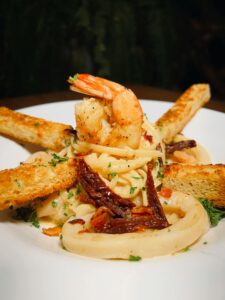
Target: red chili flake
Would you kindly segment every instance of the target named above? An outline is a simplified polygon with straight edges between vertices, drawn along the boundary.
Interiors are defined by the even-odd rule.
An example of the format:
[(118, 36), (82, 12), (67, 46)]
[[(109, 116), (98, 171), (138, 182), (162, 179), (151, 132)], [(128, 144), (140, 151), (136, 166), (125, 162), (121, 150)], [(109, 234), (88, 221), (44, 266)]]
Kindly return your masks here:
[(159, 193), (162, 197), (166, 198), (170, 198), (172, 194), (172, 190), (169, 188), (163, 187)]
[(144, 134), (144, 138), (150, 142), (151, 143), (153, 143), (153, 136), (152, 135), (148, 135), (146, 131)]
[(67, 223), (75, 225), (73, 224), (79, 224), (84, 225), (85, 223), (86, 222), (82, 219), (76, 219), (72, 220)]
[(54, 226), (56, 227), (44, 228), (43, 227), (42, 231), (45, 235), (52, 236), (58, 236), (60, 235), (62, 231), (62, 227), (58, 226)]

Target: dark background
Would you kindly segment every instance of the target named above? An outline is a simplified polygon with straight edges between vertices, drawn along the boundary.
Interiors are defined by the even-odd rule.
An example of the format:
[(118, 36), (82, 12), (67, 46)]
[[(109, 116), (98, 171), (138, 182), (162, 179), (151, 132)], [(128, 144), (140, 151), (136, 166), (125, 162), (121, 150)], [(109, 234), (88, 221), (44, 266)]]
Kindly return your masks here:
[(0, 1), (0, 98), (35, 94), (52, 91), (64, 90), (68, 88), (66, 81), (69, 75), (77, 73), (89, 73), (127, 84), (131, 83), (148, 85), (175, 90), (183, 90), (193, 83), (207, 82), (211, 84), (214, 96), (218, 99), (225, 99), (225, 18), (223, 1), (194, 0), (190, 1), (181, 1), (175, 0), (161, 1), (157, 0), (121, 1), (94, 0), (96, 1), (78, 0), (58, 1), (42, 0), (36, 1), (16, 0)]

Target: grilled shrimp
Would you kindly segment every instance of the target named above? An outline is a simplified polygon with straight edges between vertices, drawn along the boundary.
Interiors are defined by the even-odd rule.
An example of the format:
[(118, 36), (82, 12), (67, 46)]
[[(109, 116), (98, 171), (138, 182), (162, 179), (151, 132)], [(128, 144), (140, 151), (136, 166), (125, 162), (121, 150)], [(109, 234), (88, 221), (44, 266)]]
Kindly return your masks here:
[(110, 146), (121, 147), (128, 146), (134, 149), (139, 146), (142, 130), (143, 114), (141, 106), (136, 96), (132, 91), (117, 83), (101, 78), (86, 74), (78, 74), (73, 77), (70, 77), (68, 81), (71, 84), (70, 89), (77, 92), (92, 96), (93, 98), (84, 99), (84, 101), (76, 105), (76, 117), (77, 131), (79, 139), (87, 142)]

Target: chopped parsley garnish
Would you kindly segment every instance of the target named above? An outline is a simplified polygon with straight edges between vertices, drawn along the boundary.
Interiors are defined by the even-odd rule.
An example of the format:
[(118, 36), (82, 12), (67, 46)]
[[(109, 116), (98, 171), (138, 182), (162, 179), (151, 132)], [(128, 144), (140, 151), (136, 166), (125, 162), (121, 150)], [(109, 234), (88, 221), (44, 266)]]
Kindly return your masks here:
[(166, 201), (164, 201), (163, 204), (168, 205), (168, 202)]
[(112, 165), (111, 162), (109, 162), (108, 167), (109, 169)]
[(69, 191), (68, 194), (67, 198), (70, 199), (74, 196), (73, 192), (71, 191)]
[(39, 228), (40, 226), (37, 216), (37, 212), (31, 207), (20, 207), (22, 208), (17, 208), (15, 212), (15, 219), (20, 220), (22, 220), (26, 222), (31, 222), (34, 227)]
[(169, 163), (169, 162), (166, 158), (165, 163), (167, 166)]
[(154, 163), (154, 167), (155, 169), (158, 165), (158, 161), (157, 159)]
[(128, 259), (128, 260), (133, 262), (140, 261), (142, 258), (139, 256), (130, 255)]
[(19, 187), (20, 189), (21, 185), (21, 184), (19, 180), (17, 179), (15, 179), (15, 181), (17, 185), (17, 187)]
[(219, 209), (214, 207), (212, 203), (206, 199), (202, 198), (199, 198), (199, 200), (207, 212), (210, 220), (211, 225), (214, 226), (218, 225), (219, 221), (223, 218), (225, 217), (225, 211), (223, 211)]
[(58, 204), (59, 203), (55, 201), (51, 201), (53, 202), (51, 203), (53, 208), (56, 208)]
[(142, 191), (145, 191), (147, 189), (144, 187), (142, 187)]
[(38, 164), (39, 167), (48, 167), (46, 165), (42, 164)]
[(131, 176), (132, 178), (137, 180), (142, 179), (144, 179), (144, 177), (140, 175), (139, 177), (137, 176)]
[(116, 174), (118, 173), (113, 172), (115, 173), (109, 173), (109, 175), (112, 179), (113, 178), (118, 175)]
[(37, 212), (34, 210), (31, 216), (31, 220), (32, 226), (35, 226), (33, 227), (39, 228), (40, 226), (39, 221), (37, 217)]
[(68, 216), (68, 213), (64, 212), (64, 216)]
[(148, 120), (147, 114), (145, 112), (144, 115), (147, 120)]
[(70, 76), (69, 79), (74, 82), (77, 80), (79, 74), (78, 73), (73, 76)]
[(130, 194), (133, 194), (137, 188), (138, 187), (135, 187), (131, 186), (130, 189)]
[(204, 241), (203, 244), (206, 245), (209, 243), (206, 241)]
[(68, 157), (61, 157), (54, 153), (53, 152), (51, 161), (47, 162), (50, 163), (48, 164), (55, 167), (58, 163), (62, 163), (67, 161), (68, 159)]
[(81, 186), (79, 182), (76, 187), (76, 195), (79, 195), (80, 194), (82, 189), (81, 190)]
[(163, 169), (161, 166), (158, 171), (157, 176), (158, 179), (162, 179), (164, 177), (163, 173)]
[(190, 250), (190, 247), (189, 246), (185, 247), (182, 251), (182, 252), (186, 252)]
[(40, 123), (39, 122), (35, 122), (34, 125), (35, 127), (39, 127)]

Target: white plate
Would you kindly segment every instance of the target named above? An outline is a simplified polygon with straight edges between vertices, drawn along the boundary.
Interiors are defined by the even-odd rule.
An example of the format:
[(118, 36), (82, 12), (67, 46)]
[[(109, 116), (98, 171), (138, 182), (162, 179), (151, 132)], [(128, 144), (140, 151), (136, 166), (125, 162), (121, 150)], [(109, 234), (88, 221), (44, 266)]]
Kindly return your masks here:
[[(45, 236), (37, 229), (26, 224), (16, 224), (11, 222), (0, 214), (0, 235), (1, 239), (0, 254), (0, 300), (46, 300), (103, 299), (112, 300), (157, 299), (208, 300), (214, 299), (225, 300), (225, 221), (220, 222), (219, 226), (211, 229), (190, 251), (172, 256), (162, 257), (137, 262), (117, 261), (104, 261), (77, 256), (67, 252), (60, 247), (58, 239)], [(225, 118), (223, 113), (202, 109), (194, 119), (189, 123), (184, 132), (186, 136), (194, 138), (209, 150), (215, 163), (225, 163), (225, 141), (223, 134), (225, 127)], [(74, 100), (31, 107), (21, 110), (22, 112), (51, 120), (70, 124), (74, 124)], [(13, 141), (0, 137), (0, 169), (15, 167), (29, 155), (29, 151)], [(172, 105), (170, 103), (155, 101), (142, 101), (142, 107), (153, 122)], [(207, 241), (207, 246), (203, 243)]]

